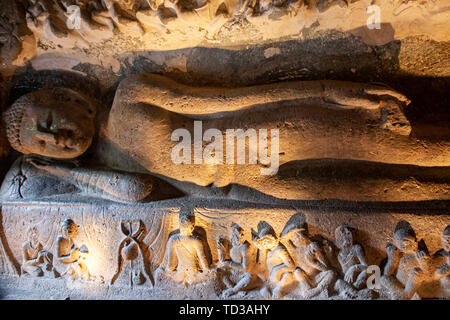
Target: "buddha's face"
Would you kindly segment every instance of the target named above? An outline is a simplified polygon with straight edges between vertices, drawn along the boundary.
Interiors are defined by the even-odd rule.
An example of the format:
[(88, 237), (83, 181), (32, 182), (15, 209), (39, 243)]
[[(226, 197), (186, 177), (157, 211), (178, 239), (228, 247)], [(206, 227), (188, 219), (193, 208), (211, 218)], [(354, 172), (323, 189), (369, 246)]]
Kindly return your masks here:
[(37, 154), (48, 157), (65, 159), (78, 157), (85, 152), (91, 144), (95, 129), (94, 126), (94, 111), (80, 95), (67, 95), (56, 97), (49, 97), (49, 101), (42, 101), (34, 103), (30, 103), (25, 110), (20, 127), (20, 143), (28, 153)]
[(417, 241), (414, 237), (410, 236), (403, 235), (399, 234), (401, 235), (395, 235), (394, 237), (397, 248), (399, 248), (401, 252), (408, 253), (413, 253), (417, 251), (418, 245)]

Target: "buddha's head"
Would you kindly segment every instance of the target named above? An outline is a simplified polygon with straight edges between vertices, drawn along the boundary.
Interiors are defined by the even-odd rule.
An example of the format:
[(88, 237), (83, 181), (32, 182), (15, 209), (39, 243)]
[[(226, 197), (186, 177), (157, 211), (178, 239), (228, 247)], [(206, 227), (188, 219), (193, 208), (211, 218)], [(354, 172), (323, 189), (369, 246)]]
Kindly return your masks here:
[(54, 88), (34, 91), (19, 98), (4, 112), (3, 117), (6, 124), (8, 140), (14, 149), (25, 154), (35, 154), (53, 158), (67, 159), (79, 156), (88, 149), (92, 141), (95, 131), (94, 123), (95, 109), (83, 96), (72, 90), (65, 88)]
[(346, 224), (342, 224), (336, 228), (335, 233), (336, 244), (340, 249), (347, 248), (353, 245), (353, 230)]
[(444, 230), (444, 231), (442, 235), (442, 243), (445, 251), (450, 251), (450, 225), (448, 225)]
[(230, 230), (231, 236), (231, 242), (233, 246), (236, 246), (241, 244), (244, 243), (244, 232), (242, 228), (238, 225), (234, 223), (233, 223)]
[(400, 250), (405, 253), (414, 253), (418, 248), (418, 244), (417, 240), (416, 235), (412, 227), (408, 222), (404, 221), (400, 221), (397, 225), (394, 234), (394, 240), (396, 245)]

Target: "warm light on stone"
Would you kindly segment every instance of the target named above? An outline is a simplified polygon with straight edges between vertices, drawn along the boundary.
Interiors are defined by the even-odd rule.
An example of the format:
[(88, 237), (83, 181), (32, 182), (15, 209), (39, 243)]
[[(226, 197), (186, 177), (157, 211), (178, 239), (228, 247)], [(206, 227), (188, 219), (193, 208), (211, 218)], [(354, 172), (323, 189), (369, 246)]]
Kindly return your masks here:
[(450, 197), (449, 56), (450, 26), (448, 1), (327, 1), (239, 1), (41, 0), (9, 1), (0, 1), (0, 237), (0, 299), (333, 299), (356, 300), (385, 299), (448, 299), (450, 295)]

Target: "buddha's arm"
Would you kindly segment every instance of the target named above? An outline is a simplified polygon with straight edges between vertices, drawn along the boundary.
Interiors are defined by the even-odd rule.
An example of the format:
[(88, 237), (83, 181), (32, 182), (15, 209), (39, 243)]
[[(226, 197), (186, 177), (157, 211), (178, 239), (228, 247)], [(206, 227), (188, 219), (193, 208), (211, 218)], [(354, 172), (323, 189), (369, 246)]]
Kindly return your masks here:
[(34, 166), (49, 173), (77, 186), (83, 192), (98, 197), (112, 200), (127, 201), (139, 201), (147, 197), (151, 192), (153, 188), (153, 179), (150, 175), (128, 173), (109, 169), (82, 168), (64, 164), (50, 163), (40, 160), (31, 158), (27, 160)]
[(142, 102), (158, 106), (171, 111), (179, 113), (203, 115), (224, 112), (242, 110), (253, 106), (284, 101), (303, 100), (316, 100), (331, 104), (338, 108), (349, 109), (355, 108), (376, 109), (380, 107), (382, 99), (391, 98), (408, 105), (409, 100), (403, 95), (385, 86), (377, 85), (324, 80), (318, 81), (298, 81), (237, 88), (193, 87), (184, 85), (162, 76), (150, 74), (132, 76), (122, 81), (118, 89), (118, 95), (123, 91), (136, 90), (145, 91), (136, 102)]

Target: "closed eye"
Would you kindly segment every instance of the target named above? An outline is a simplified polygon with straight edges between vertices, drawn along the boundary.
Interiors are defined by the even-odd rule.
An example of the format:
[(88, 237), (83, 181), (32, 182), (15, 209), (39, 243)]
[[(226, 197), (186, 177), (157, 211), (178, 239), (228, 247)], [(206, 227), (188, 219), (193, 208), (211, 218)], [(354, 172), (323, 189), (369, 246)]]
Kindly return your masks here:
[(50, 129), (51, 126), (53, 122), (52, 112), (49, 112), (46, 123), (48, 129)]

